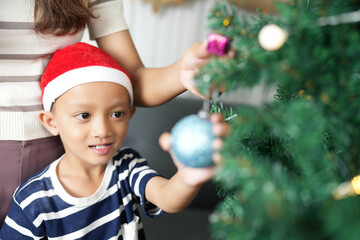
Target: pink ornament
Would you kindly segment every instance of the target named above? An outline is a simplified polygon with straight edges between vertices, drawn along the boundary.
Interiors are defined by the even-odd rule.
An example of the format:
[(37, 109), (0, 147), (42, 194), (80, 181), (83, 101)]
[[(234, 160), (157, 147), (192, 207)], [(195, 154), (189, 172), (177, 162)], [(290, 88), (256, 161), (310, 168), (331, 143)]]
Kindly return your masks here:
[(219, 56), (221, 56), (225, 55), (228, 51), (230, 47), (230, 39), (222, 35), (213, 33), (208, 36), (208, 42), (207, 51), (212, 54)]

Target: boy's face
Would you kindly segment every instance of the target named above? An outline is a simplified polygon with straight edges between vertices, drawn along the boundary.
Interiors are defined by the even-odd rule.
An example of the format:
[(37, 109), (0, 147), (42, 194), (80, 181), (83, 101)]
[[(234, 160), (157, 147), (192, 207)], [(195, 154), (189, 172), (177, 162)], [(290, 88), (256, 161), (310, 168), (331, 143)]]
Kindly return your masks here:
[(122, 145), (126, 135), (129, 121), (136, 108), (130, 106), (130, 99), (127, 90), (119, 84), (107, 82), (96, 82), (79, 85), (71, 89), (58, 98), (54, 104), (51, 113), (53, 116), (53, 123), (56, 129), (53, 134), (57, 132), (60, 136), (64, 145), (66, 153), (66, 158), (73, 160), (80, 161), (92, 165), (106, 164)]

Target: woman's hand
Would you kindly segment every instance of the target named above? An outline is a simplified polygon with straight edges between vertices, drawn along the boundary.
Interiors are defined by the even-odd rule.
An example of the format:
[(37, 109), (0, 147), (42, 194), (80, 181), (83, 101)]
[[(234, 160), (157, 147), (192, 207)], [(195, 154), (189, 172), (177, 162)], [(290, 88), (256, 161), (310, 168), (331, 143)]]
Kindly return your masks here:
[[(180, 65), (180, 81), (185, 88), (193, 94), (203, 99), (211, 99), (211, 91), (209, 96), (205, 96), (200, 93), (197, 88), (194, 81), (194, 76), (200, 72), (200, 68), (204, 66), (209, 58), (214, 56), (208, 52), (207, 49), (208, 44), (208, 40), (204, 40), (206, 41), (196, 43), (187, 49), (182, 57), (179, 61)], [(223, 57), (227, 58), (231, 58), (235, 55), (233, 50), (229, 50)]]

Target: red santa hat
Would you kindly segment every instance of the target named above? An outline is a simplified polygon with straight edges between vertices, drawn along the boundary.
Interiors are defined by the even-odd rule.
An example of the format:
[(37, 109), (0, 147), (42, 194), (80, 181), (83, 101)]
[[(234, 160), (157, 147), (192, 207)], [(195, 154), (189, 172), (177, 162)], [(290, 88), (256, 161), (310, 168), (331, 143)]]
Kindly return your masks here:
[(57, 98), (67, 91), (76, 86), (82, 84), (94, 82), (112, 82), (122, 85), (128, 91), (130, 98), (130, 104), (133, 105), (133, 94), (132, 83), (128, 75), (117, 63), (113, 58), (101, 49), (88, 44), (80, 42), (66, 47), (60, 50), (56, 51), (48, 64), (43, 75), (42, 76), (40, 84), (42, 92), (42, 102), (45, 111), (50, 111), (53, 104)]

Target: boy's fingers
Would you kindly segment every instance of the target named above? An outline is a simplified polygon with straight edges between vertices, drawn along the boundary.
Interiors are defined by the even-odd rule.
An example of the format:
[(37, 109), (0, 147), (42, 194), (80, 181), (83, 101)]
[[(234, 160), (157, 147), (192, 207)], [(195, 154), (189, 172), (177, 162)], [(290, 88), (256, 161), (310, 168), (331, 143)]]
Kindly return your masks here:
[(219, 152), (215, 152), (213, 155), (213, 161), (215, 165), (217, 165), (221, 164), (222, 160), (222, 157), (220, 153)]
[(171, 149), (171, 134), (168, 132), (166, 132), (162, 134), (159, 138), (159, 144), (163, 150), (169, 152)]
[(210, 115), (210, 119), (212, 123), (223, 122), (224, 120), (223, 115), (219, 113), (214, 113)]
[(213, 140), (212, 145), (212, 146), (215, 151), (219, 151), (223, 146), (223, 141), (219, 138), (217, 138)]
[(220, 137), (224, 137), (229, 134), (230, 129), (230, 125), (224, 121), (223, 115), (219, 113), (214, 113), (210, 115), (210, 119), (213, 124), (212, 129), (213, 133), (217, 136)]
[(228, 135), (230, 128), (229, 124), (225, 123), (217, 123), (213, 125), (212, 130), (215, 135), (219, 137), (224, 137)]

